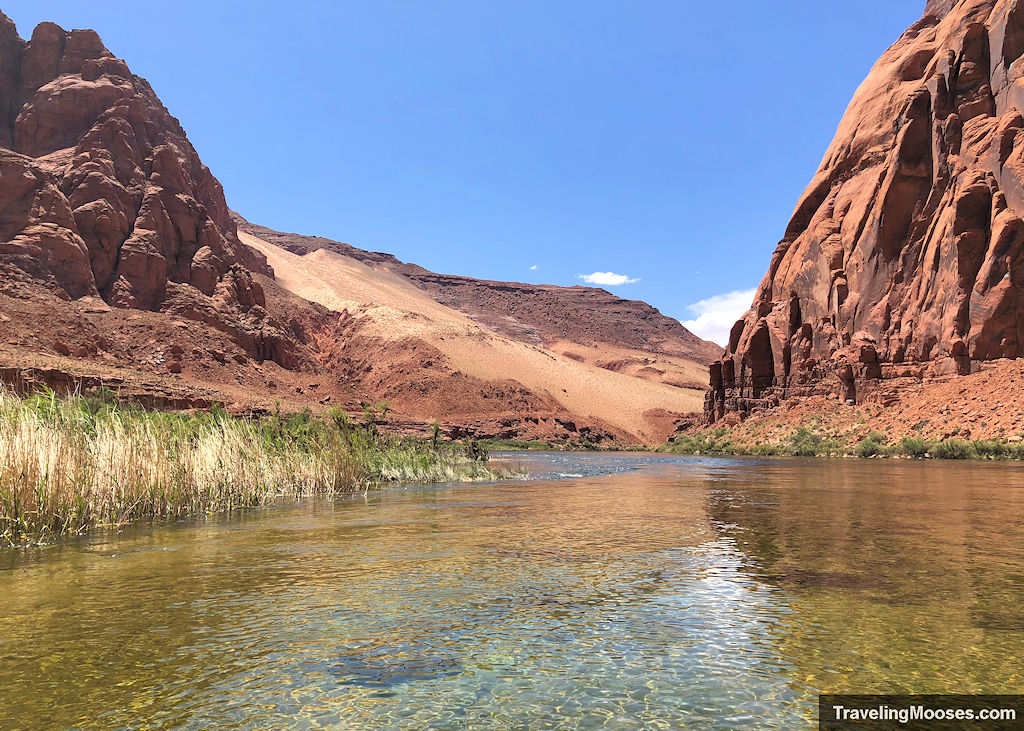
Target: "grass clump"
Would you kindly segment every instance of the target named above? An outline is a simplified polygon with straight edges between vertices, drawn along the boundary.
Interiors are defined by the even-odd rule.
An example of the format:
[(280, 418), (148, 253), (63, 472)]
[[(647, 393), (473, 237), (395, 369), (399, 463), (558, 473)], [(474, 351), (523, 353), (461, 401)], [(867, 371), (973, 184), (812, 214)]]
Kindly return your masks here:
[(107, 392), (91, 397), (58, 398), (51, 391), (25, 399), (0, 389), (0, 546), (44, 540), (63, 534), (76, 534), (98, 525), (120, 524), (143, 518), (174, 518), (193, 514), (226, 511), (265, 503), (277, 498), (339, 494), (386, 482), (434, 482), (496, 479), (507, 472), (487, 464), (487, 451), (477, 447), (464, 454), (460, 446), (381, 436), (374, 421), (356, 425), (344, 413), (334, 409), (321, 419), (307, 411), (283, 417), (279, 412), (265, 419), (237, 419), (217, 406), (207, 413), (159, 412), (120, 402)]

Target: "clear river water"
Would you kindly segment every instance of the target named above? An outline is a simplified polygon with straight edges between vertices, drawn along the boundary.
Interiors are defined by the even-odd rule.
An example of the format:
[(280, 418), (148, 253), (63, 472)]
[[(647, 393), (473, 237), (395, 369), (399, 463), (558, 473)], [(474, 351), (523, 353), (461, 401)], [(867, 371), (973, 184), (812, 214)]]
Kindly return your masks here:
[(254, 509), (226, 517), (131, 527), (45, 547), (0, 551), (0, 728), (811, 728), (819, 692), (1024, 692), (1024, 468), (1014, 463), (953, 463), (869, 460), (712, 459), (634, 454), (535, 453), (505, 456), (529, 467), (532, 479), (485, 484), (392, 489), (339, 499)]

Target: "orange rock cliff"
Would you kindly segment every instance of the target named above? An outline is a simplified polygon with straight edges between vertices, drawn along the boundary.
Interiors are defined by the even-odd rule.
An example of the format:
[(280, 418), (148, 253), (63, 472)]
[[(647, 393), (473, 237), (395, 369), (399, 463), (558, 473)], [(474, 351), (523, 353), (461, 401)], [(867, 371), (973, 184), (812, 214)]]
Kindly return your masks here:
[(710, 424), (733, 412), (742, 416), (771, 408), (794, 396), (828, 395), (850, 404), (873, 398), (885, 384), (967, 374), (994, 360), (1024, 357), (1024, 3), (1017, 0), (930, 0), (923, 15), (879, 59), (853, 97), (818, 170), (801, 197), (748, 312), (733, 326), (725, 356), (712, 364), (704, 411)]

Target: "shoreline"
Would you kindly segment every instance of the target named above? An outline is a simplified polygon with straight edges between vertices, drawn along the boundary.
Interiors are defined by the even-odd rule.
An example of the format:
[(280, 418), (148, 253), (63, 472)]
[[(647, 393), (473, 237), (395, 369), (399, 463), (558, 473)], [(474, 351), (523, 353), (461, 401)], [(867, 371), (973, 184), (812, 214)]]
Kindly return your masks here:
[(812, 458), (821, 459), (879, 459), (959, 461), (1024, 461), (1024, 442), (1010, 442), (998, 440), (966, 440), (955, 438), (940, 440), (905, 438), (898, 443), (890, 443), (886, 435), (871, 434), (858, 442), (838, 444), (825, 441), (817, 442), (812, 435), (803, 435), (798, 428), (791, 443), (744, 442), (736, 443), (724, 438), (731, 432), (727, 426), (682, 434), (664, 444), (653, 446), (596, 446), (582, 447), (576, 444), (542, 443), (517, 444), (486, 442), (488, 449), (496, 451), (515, 451), (545, 453), (576, 452), (604, 452), (624, 454), (672, 454), (685, 456)]

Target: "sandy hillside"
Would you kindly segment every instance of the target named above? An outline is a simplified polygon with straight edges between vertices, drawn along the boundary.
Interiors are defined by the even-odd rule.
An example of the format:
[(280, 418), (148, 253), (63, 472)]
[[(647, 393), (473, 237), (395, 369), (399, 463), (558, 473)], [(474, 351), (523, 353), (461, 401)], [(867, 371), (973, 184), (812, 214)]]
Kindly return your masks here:
[[(243, 241), (265, 255), (279, 284), (298, 295), (337, 311), (346, 310), (374, 334), (386, 340), (419, 339), (441, 351), (461, 372), (485, 380), (512, 379), (534, 392), (550, 396), (571, 413), (604, 421), (650, 442), (665, 438), (666, 414), (681, 414), (700, 410), (704, 404), (697, 364), (661, 356), (658, 363), (651, 362), (650, 354), (613, 347), (571, 345), (571, 355), (513, 340), (479, 326), (464, 314), (440, 304), (403, 277), (383, 267), (376, 268), (333, 251), (318, 250), (301, 257), (249, 234), (239, 233)], [(630, 372), (651, 366), (673, 374), (664, 380), (692, 381), (697, 388), (683, 388)], [(606, 367), (619, 364), (623, 373)]]
[(679, 387), (704, 391), (708, 380), (708, 367), (702, 364), (685, 358), (605, 343), (588, 345), (562, 340), (546, 342), (546, 349), (577, 361), (638, 378)]

